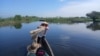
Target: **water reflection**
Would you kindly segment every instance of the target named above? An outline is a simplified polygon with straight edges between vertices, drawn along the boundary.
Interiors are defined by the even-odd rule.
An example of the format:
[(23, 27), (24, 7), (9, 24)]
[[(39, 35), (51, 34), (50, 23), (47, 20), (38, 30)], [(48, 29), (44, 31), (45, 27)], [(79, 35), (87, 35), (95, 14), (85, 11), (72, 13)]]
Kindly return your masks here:
[(0, 28), (3, 27), (13, 26), (13, 27), (17, 29), (21, 29), (22, 25), (22, 23), (27, 23), (27, 24), (31, 22), (32, 21), (27, 21), (29, 20), (25, 21), (8, 21), (0, 22)]
[(61, 22), (63, 21), (59, 21), (55, 22), (50, 22), (48, 23), (55, 24), (69, 24), (70, 25), (78, 23), (87, 23), (85, 22), (81, 21), (83, 22), (79, 21), (69, 21)]
[(23, 25), (19, 22), (17, 22), (13, 25), (16, 29), (20, 29), (22, 26)]
[(96, 23), (92, 23), (88, 25), (87, 24), (87, 28), (88, 28), (94, 31), (99, 30), (100, 30), (100, 22)]

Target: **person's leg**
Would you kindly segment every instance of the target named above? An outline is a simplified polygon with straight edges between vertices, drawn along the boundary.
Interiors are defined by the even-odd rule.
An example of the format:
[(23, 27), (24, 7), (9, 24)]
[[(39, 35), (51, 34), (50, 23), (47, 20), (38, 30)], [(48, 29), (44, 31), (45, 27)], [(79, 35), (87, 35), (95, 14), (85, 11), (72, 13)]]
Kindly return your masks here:
[(40, 37), (38, 37), (37, 43), (40, 43)]
[(41, 40), (41, 44), (44, 45), (44, 40), (45, 36), (42, 36)]
[(42, 39), (46, 38), (44, 37), (46, 36), (42, 36)]

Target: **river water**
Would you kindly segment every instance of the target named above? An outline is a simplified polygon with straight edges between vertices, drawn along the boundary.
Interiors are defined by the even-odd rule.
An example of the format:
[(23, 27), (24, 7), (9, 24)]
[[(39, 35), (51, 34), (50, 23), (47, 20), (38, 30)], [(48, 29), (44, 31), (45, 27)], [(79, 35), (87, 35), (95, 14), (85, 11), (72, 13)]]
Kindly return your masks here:
[[(49, 29), (47, 33), (46, 38), (51, 46), (53, 51), (55, 55), (56, 56), (100, 56), (100, 23), (98, 23), (94, 24), (90, 22), (91, 23), (74, 23), (70, 24), (66, 23), (50, 23), (49, 25)], [(10, 26), (1, 26), (0, 29), (0, 56), (26, 56), (27, 52), (27, 46), (31, 44), (32, 42), (31, 37), (29, 31), (30, 31), (37, 28), (37, 26), (39, 26), (41, 22), (32, 22), (30, 23), (21, 23), (20, 25), (12, 26), (8, 25)]]

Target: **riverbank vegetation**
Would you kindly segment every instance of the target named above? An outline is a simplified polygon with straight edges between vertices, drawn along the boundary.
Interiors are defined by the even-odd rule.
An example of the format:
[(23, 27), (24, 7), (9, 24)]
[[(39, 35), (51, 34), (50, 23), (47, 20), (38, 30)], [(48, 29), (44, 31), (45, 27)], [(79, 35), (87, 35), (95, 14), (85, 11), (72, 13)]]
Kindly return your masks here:
[(50, 23), (74, 23), (87, 22), (91, 21), (95, 22), (96, 21), (100, 21), (100, 12), (92, 11), (91, 13), (87, 13), (86, 16), (88, 17), (44, 17), (46, 18), (42, 17), (32, 16), (27, 16), (15, 15), (14, 17), (4, 18), (0, 18), (0, 26), (4, 26), (15, 25), (21, 23), (29, 23), (35, 21), (46, 21)]
[(10, 26), (11, 24), (11, 26), (21, 23), (29, 23), (34, 21), (38, 21), (40, 19), (38, 17), (32, 16), (27, 16), (23, 17), (20, 15), (15, 15), (14, 17), (4, 18), (0, 18), (0, 26)]

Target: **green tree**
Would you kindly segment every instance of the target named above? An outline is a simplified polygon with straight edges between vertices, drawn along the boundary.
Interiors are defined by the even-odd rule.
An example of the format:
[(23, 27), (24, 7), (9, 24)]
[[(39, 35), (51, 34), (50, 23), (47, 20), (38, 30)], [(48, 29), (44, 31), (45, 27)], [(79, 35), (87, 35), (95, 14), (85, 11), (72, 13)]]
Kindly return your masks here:
[(14, 20), (21, 20), (22, 19), (21, 15), (15, 15)]
[(87, 13), (86, 16), (91, 18), (93, 21), (94, 22), (96, 22), (96, 19), (100, 19), (100, 12), (92, 11), (91, 13)]

